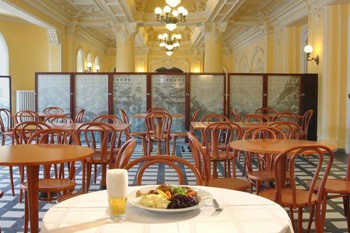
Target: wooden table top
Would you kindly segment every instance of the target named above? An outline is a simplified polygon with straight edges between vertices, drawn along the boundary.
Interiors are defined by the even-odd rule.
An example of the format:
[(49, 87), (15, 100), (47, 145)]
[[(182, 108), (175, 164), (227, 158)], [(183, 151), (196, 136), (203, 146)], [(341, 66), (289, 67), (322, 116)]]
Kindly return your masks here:
[(16, 145), (0, 146), (0, 166), (30, 165), (57, 164), (57, 163), (74, 161), (83, 159), (93, 154), (94, 150), (90, 148), (76, 145), (60, 145), (26, 144), (21, 145)]
[[(148, 113), (137, 113), (133, 115), (133, 118), (146, 118), (146, 117)], [(168, 113), (172, 116), (170, 117), (177, 118), (184, 118), (184, 114), (180, 113), (172, 114), (174, 113)]]
[[(231, 123), (235, 123), (240, 126), (240, 127), (244, 129), (248, 129), (258, 127), (268, 126), (272, 123), (276, 123), (274, 122), (262, 122), (264, 123), (258, 122), (233, 122)], [(196, 130), (203, 129), (207, 126), (216, 122), (191, 122), (192, 127)]]
[[(50, 128), (55, 129), (63, 129), (67, 130), (76, 131), (83, 123), (71, 123), (73, 124), (67, 123), (48, 123), (46, 124), (50, 126)], [(108, 124), (116, 131), (123, 131), (129, 128), (130, 125), (128, 124)], [(91, 130), (95, 129), (93, 128), (95, 127), (91, 127)], [(31, 127), (27, 128), (30, 129), (30, 128)]]
[(298, 140), (286, 139), (253, 139), (255, 140), (249, 139), (239, 140), (230, 142), (230, 147), (237, 150), (258, 153), (272, 153), (276, 154), (296, 146), (321, 145), (327, 146), (333, 151), (337, 150), (336, 146), (327, 142), (319, 141)]

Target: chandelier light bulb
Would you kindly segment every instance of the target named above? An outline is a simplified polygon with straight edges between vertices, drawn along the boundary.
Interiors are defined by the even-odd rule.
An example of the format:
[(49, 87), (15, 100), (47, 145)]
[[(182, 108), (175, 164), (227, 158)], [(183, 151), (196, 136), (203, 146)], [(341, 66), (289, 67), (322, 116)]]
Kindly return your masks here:
[(173, 45), (174, 47), (178, 47), (180, 45), (179, 42), (175, 42)]
[(165, 49), (171, 50), (175, 47), (171, 44), (167, 44), (165, 47), (167, 48)]
[(174, 53), (172, 51), (168, 51), (165, 53), (169, 56), (170, 56)]
[(174, 17), (178, 17), (179, 14), (178, 11), (174, 10), (173, 9), (172, 14)]
[(160, 45), (160, 47), (165, 47), (166, 45), (166, 43), (165, 42), (161, 42)]
[(180, 6), (180, 8), (179, 6), (177, 10), (179, 14), (183, 14), (185, 10), (186, 9), (182, 6)]
[(164, 40), (168, 39), (169, 35), (166, 33), (163, 34), (163, 39), (166, 39)]
[(164, 39), (163, 34), (159, 34), (158, 37), (159, 40), (163, 40)]
[(167, 14), (171, 12), (171, 7), (167, 6), (166, 5), (163, 9), (164, 13)]
[(177, 5), (181, 3), (181, 0), (166, 0), (166, 3), (172, 7), (176, 7)]
[(172, 31), (176, 29), (177, 25), (174, 23), (168, 23), (167, 25), (166, 23), (166, 28), (170, 31)]
[(160, 7), (156, 7), (155, 10), (154, 9), (155, 14), (159, 15), (163, 13), (162, 9)]
[(186, 9), (184, 9), (183, 14), (185, 16), (189, 15), (188, 14), (188, 10)]
[(304, 52), (308, 54), (311, 54), (313, 51), (313, 49), (311, 45), (306, 45), (304, 48)]

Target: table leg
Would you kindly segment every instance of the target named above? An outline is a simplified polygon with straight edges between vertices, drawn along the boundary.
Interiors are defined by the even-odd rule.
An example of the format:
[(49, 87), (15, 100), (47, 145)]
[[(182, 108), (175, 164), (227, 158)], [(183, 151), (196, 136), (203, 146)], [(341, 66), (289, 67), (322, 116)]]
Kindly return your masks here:
[(29, 220), (30, 218), (30, 231), (34, 233), (38, 233), (38, 225), (39, 221), (38, 217), (39, 213), (38, 202), (39, 204), (38, 196), (39, 184), (38, 186), (39, 180), (39, 165), (28, 165), (26, 166), (27, 172), (27, 179), (28, 189), (27, 193)]
[(213, 161), (213, 165), (212, 178), (218, 178), (217, 167), (217, 161)]
[(101, 176), (102, 176), (100, 183), (100, 190), (105, 190), (106, 188), (106, 175), (107, 165), (105, 164), (100, 165), (102, 166)]
[(162, 134), (161, 121), (162, 119), (161, 118), (157, 118), (157, 136), (155, 136), (159, 138), (159, 141), (157, 143), (157, 155), (160, 155), (161, 153), (161, 142)]

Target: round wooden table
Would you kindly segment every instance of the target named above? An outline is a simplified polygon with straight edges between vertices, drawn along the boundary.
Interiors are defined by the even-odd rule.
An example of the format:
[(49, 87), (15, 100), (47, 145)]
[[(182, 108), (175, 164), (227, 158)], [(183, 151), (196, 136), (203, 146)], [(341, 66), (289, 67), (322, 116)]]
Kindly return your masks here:
[(38, 199), (39, 165), (54, 164), (81, 160), (92, 155), (93, 150), (89, 148), (75, 145), (45, 145), (26, 144), (22, 145), (12, 145), (0, 147), (0, 166), (26, 166), (28, 189), (28, 202), (30, 221), (30, 230), (35, 233), (38, 232)]
[(277, 154), (296, 146), (323, 145), (329, 147), (333, 151), (337, 151), (337, 146), (333, 145), (326, 142), (318, 141), (299, 140), (287, 139), (244, 139), (242, 140), (238, 140), (230, 142), (230, 147), (234, 149), (244, 151), (256, 153), (270, 153)]

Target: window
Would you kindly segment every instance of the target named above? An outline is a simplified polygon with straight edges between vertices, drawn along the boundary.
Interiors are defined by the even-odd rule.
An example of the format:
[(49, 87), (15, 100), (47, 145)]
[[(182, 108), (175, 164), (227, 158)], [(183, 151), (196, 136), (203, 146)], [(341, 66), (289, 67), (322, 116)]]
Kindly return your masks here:
[(77, 72), (84, 72), (84, 61), (83, 50), (81, 49), (79, 49), (77, 55)]
[(5, 108), (11, 110), (11, 98), (10, 100), (11, 94), (11, 80), (9, 74), (9, 59), (7, 43), (6, 43), (5, 39), (1, 33), (0, 34), (0, 108)]

